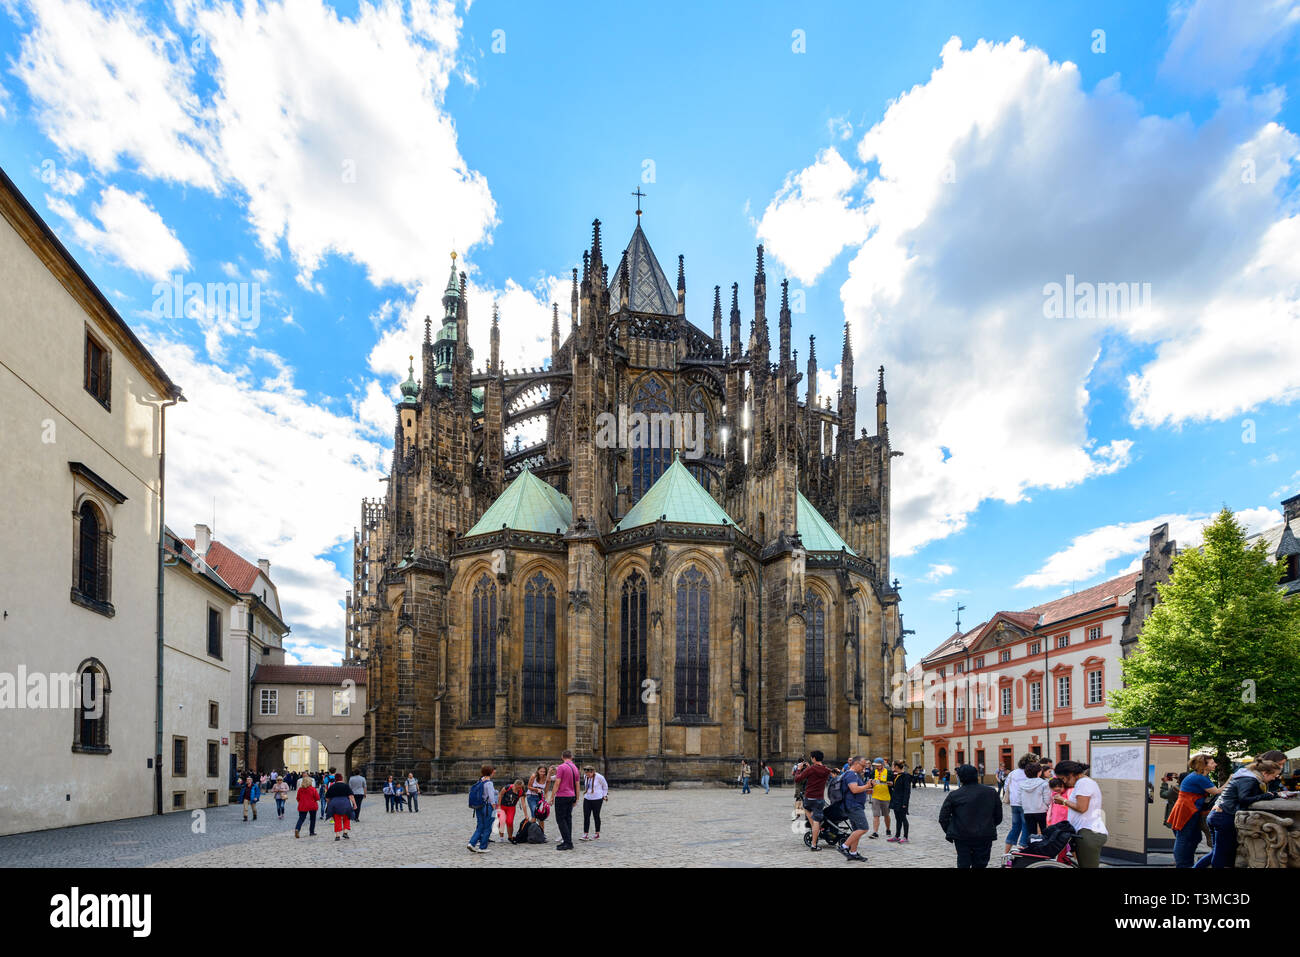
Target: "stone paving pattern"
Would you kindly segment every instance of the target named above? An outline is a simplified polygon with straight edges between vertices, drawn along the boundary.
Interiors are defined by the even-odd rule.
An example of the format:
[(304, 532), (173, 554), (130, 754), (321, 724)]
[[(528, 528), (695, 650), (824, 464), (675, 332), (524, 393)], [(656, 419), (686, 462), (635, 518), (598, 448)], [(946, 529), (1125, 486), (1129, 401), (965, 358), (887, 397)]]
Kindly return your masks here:
[(811, 854), (791, 827), (793, 791), (788, 788), (742, 795), (738, 789), (700, 788), (613, 791), (605, 807), (600, 841), (581, 843), (581, 809), (575, 808), (575, 851), (557, 853), (552, 843), (559, 839), (553, 817), (546, 825), (551, 844), (518, 846), (493, 842), (487, 854), (472, 854), (464, 848), (474, 825), (464, 794), (423, 795), (420, 812), (386, 813), (381, 794), (368, 795), (351, 840), (334, 842), (331, 823), (318, 822), (316, 837), (292, 838), (296, 814), (287, 803), (284, 820), (277, 820), (273, 801), (260, 802), (258, 822), (243, 823), (240, 808), (229, 806), (204, 812), (205, 833), (191, 833), (195, 820), (188, 812), (0, 837), (0, 864), (11, 866), (75, 867), (80, 866), (333, 866), (787, 866), (855, 868), (886, 867), (952, 867), (956, 857), (936, 824), (942, 788), (914, 789), (911, 808), (911, 844), (886, 844), (882, 825), (880, 839), (863, 839), (859, 850), (868, 857), (868, 864), (850, 864), (833, 849)]

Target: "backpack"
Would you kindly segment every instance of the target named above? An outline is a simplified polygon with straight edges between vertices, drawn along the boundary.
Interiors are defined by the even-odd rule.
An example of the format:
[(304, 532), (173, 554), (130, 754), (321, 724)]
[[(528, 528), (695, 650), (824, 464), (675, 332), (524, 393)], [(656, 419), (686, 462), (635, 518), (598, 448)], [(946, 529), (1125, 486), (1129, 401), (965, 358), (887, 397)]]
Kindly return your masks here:
[(841, 802), (844, 796), (844, 789), (841, 776), (832, 776), (827, 779), (825, 790), (825, 801), (828, 806)]
[(531, 821), (527, 821), (522, 826), (513, 840), (514, 844), (545, 844), (547, 841), (544, 831), (535, 823)]
[(468, 796), (468, 806), (472, 809), (477, 809), (486, 806), (484, 781), (481, 779), (471, 786)]
[(500, 803), (502, 807), (513, 807), (517, 805), (519, 797), (517, 792), (513, 786), (505, 789), (501, 792)]
[(534, 817), (539, 820), (545, 820), (549, 816), (550, 810), (550, 804), (543, 798), (538, 801), (537, 807), (534, 813)]

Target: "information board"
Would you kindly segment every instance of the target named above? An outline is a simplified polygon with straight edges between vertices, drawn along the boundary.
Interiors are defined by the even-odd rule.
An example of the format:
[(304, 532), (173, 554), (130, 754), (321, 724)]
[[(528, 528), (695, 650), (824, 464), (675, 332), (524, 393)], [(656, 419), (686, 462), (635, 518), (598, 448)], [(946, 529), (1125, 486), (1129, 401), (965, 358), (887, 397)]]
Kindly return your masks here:
[(1090, 731), (1090, 776), (1100, 787), (1108, 839), (1102, 850), (1103, 859), (1110, 861), (1146, 863), (1146, 843), (1148, 818), (1149, 732), (1147, 728), (1127, 729), (1107, 728)]

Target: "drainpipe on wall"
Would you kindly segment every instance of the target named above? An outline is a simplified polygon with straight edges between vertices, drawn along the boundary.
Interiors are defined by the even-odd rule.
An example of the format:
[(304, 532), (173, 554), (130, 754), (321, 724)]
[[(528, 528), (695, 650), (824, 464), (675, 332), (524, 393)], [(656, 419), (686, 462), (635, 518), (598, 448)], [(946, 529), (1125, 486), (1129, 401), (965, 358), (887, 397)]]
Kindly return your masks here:
[(160, 403), (159, 488), (159, 532), (157, 562), (156, 629), (156, 675), (154, 785), (155, 797), (155, 814), (161, 815), (163, 811), (162, 776), (164, 710), (164, 565), (165, 543), (165, 418), (166, 408), (185, 400), (181, 397)]

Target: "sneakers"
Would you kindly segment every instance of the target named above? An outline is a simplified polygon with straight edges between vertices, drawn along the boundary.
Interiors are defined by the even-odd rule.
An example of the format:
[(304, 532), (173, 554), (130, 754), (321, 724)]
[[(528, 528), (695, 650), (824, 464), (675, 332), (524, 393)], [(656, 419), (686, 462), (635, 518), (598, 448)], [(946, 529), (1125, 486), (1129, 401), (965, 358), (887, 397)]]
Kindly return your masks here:
[(812, 844), (809, 848), (810, 851), (815, 852), (819, 851), (821, 848), (816, 844)]
[(596, 832), (593, 837), (592, 840), (597, 840), (601, 837), (600, 836), (599, 832)]
[(584, 834), (580, 839), (580, 840), (585, 841), (589, 841), (591, 837), (587, 836), (589, 835), (584, 833)]
[(900, 843), (901, 839), (897, 837), (888, 837), (886, 842), (893, 843)]
[(341, 838), (339, 835), (335, 835), (334, 840), (337, 842), (341, 840)]
[(476, 852), (476, 847), (471, 843), (467, 843), (467, 850), (471, 852)]
[(910, 843), (909, 839), (905, 837), (900, 839), (899, 838), (898, 843)]
[(350, 832), (348, 831), (344, 831), (342, 835), (343, 839), (349, 839), (350, 841)]
[(856, 852), (846, 852), (845, 857), (847, 861), (866, 863), (867, 858), (855, 851)]
[(871, 839), (877, 839), (879, 835), (878, 834), (877, 832), (874, 832), (869, 835), (870, 840)]

